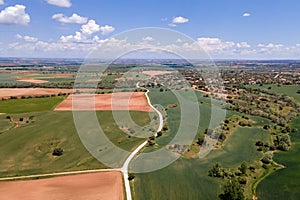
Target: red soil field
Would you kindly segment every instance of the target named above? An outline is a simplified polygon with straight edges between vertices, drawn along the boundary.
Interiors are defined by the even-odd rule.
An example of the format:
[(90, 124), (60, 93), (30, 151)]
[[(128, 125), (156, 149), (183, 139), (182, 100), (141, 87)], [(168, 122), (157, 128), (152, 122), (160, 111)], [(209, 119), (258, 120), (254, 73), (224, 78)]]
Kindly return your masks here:
[(19, 79), (18, 81), (23, 82), (36, 83), (36, 84), (45, 83), (49, 81), (35, 79), (27, 78), (21, 78), (23, 79)]
[(73, 91), (73, 89), (65, 89), (47, 88), (0, 88), (0, 98), (9, 98), (12, 96), (16, 97), (27, 96), (36, 96), (47, 95), (63, 93), (72, 93)]
[(123, 200), (124, 198), (122, 182), (122, 176), (121, 172), (98, 172), (100, 173), (95, 173), (75, 175), (64, 176), (44, 179), (36, 180), (11, 181), (7, 182), (0, 182), (0, 199), (13, 200), (108, 200)]
[[(149, 105), (145, 96), (144, 92), (119, 92), (121, 93), (103, 94), (81, 94), (71, 95), (57, 106), (55, 110), (65, 111), (68, 110), (130, 110), (141, 111), (151, 112), (153, 111)], [(72, 103), (74, 99), (74, 109), (72, 107)]]

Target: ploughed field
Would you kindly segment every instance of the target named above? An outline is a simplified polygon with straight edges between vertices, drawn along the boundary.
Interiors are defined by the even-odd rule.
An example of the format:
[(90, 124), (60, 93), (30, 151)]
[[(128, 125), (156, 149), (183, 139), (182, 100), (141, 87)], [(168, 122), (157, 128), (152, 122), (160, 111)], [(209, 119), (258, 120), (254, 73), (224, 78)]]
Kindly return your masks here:
[(55, 109), (57, 111), (84, 110), (130, 110), (150, 112), (152, 110), (148, 103), (144, 93), (142, 92), (119, 92), (121, 93), (101, 94), (75, 94), (71, 95), (58, 105)]
[(9, 181), (0, 183), (0, 193), (1, 199), (18, 200), (22, 199), (23, 200), (41, 199), (46, 200), (64, 199), (81, 200), (107, 199), (114, 200), (124, 200), (122, 181), (122, 176), (121, 172), (100, 172), (98, 173), (72, 175), (36, 180)]

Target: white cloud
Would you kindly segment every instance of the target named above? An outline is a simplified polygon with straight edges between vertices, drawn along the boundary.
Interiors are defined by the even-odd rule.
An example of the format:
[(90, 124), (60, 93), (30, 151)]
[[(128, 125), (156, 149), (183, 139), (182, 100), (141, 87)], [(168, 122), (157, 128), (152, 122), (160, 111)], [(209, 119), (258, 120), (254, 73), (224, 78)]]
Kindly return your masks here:
[(181, 16), (180, 16), (173, 18), (173, 19), (172, 23), (175, 24), (181, 24), (189, 22), (189, 19), (185, 18)]
[(52, 17), (52, 19), (54, 19), (62, 23), (70, 23), (83, 24), (87, 22), (89, 18), (80, 16), (78, 14), (74, 13), (73, 12), (72, 16), (68, 17), (63, 14), (59, 13), (58, 14), (54, 14)]
[(4, 0), (0, 0), (0, 5), (3, 5), (4, 4)]
[(39, 40), (37, 38), (29, 36), (23, 36), (19, 34), (18, 35), (17, 33), (16, 38), (21, 39), (22, 39), (27, 42), (36, 42)]
[(150, 36), (149, 36), (142, 38), (142, 42), (143, 41), (149, 42), (154, 40), (154, 38)]
[(107, 25), (100, 27), (100, 29), (102, 33), (100, 34), (104, 35), (107, 35), (115, 30), (115, 28), (111, 26)]
[(18, 5), (12, 6), (10, 6), (6, 8), (0, 12), (0, 23), (3, 24), (12, 24), (23, 25), (27, 25), (30, 21), (30, 15), (25, 12), (26, 6), (16, 4)]
[(87, 24), (83, 25), (82, 24), (81, 30), (83, 34), (91, 35), (92, 34), (99, 31), (100, 30), (100, 26), (97, 24), (96, 23), (94, 20), (89, 20)]
[(172, 21), (173, 22), (168, 25), (171, 27), (175, 27), (178, 25), (176, 24), (181, 24), (189, 22), (189, 19), (181, 16), (177, 16), (179, 17), (174, 17)]
[(71, 7), (72, 5), (71, 1), (69, 0), (47, 0), (47, 3), (53, 5), (55, 5), (59, 7)]
[(249, 13), (245, 13), (241, 16), (246, 17), (250, 17), (252, 15)]

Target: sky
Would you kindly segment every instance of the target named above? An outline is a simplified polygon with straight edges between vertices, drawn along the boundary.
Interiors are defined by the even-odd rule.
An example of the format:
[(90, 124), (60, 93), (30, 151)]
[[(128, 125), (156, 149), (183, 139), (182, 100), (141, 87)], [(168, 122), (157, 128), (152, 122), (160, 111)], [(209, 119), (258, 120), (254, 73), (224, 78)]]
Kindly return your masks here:
[(150, 44), (163, 47), (170, 51), (174, 48), (186, 48), (186, 51), (194, 51), (195, 44), (199, 46), (213, 58), (218, 59), (300, 59), (300, 0), (153, 0), (149, 1), (143, 0), (61, 0), (0, 0), (0, 57), (47, 57), (84, 58), (92, 51), (98, 48), (119, 48), (136, 45), (126, 41), (126, 36), (121, 42), (116, 39), (116, 35), (134, 29), (146, 27), (158, 27), (173, 30), (192, 38), (194, 43), (187, 45), (178, 39), (164, 47), (159, 40), (154, 43), (156, 39), (145, 31), (137, 47)]

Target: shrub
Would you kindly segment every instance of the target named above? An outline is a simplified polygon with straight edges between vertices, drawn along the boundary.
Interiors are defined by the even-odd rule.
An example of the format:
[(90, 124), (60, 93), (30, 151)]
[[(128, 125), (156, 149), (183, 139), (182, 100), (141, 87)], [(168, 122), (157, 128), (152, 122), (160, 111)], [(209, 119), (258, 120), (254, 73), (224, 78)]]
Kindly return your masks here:
[(55, 148), (53, 151), (52, 155), (57, 156), (61, 156), (63, 153), (63, 149), (61, 148)]

